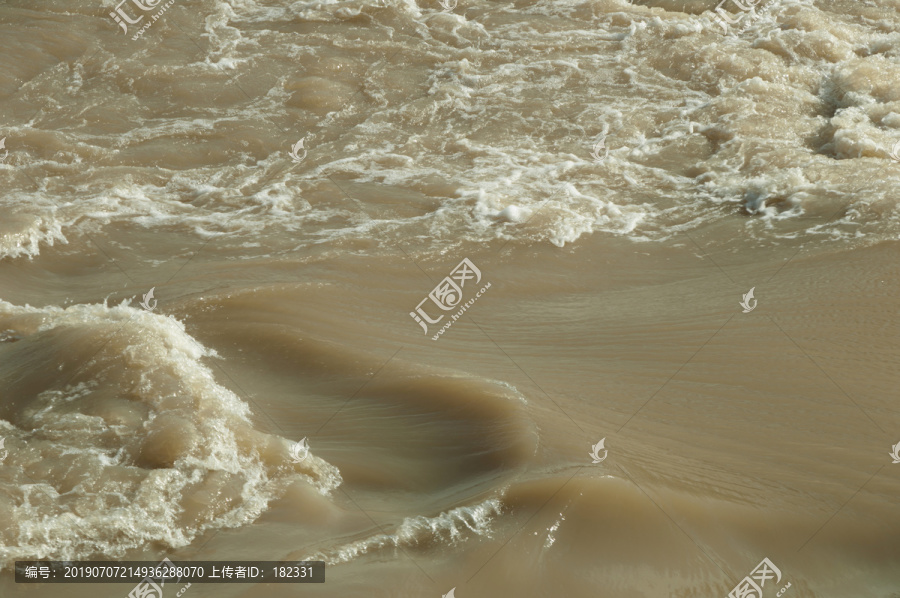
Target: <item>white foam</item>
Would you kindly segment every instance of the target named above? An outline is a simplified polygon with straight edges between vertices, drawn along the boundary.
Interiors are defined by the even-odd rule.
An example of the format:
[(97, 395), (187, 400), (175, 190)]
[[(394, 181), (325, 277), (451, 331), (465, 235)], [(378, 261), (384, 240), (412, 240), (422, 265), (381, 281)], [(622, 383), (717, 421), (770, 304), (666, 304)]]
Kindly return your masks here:
[[(167, 316), (131, 307), (125, 302), (119, 305), (76, 305), (68, 308), (17, 306), (0, 300), (0, 315), (30, 330), (19, 343), (53, 343), (61, 334), (94, 337), (94, 344), (113, 338), (86, 365), (93, 371), (91, 381), (45, 390), (27, 404), (21, 416), (27, 425), (8, 436), (26, 450), (12, 451), (7, 461), (14, 485), (30, 499), (14, 508), (15, 540), (0, 549), (0, 562), (18, 558), (79, 559), (99, 552), (115, 559), (128, 551), (158, 541), (172, 548), (187, 545), (204, 530), (239, 526), (254, 521), (294, 480), (303, 478), (326, 494), (341, 483), (337, 469), (311, 454), (303, 463), (303, 474), (288, 463), (288, 441), (282, 438), (284, 464), (265, 462), (261, 454), (268, 444), (268, 436), (253, 429), (249, 404), (217, 382), (213, 371), (201, 360), (218, 357), (186, 333), (183, 323)], [(170, 465), (142, 466), (133, 460), (133, 447), (151, 439), (156, 418), (175, 416), (196, 439)], [(112, 420), (82, 411), (94, 408), (92, 397), (110, 388), (130, 401), (119, 401)], [(224, 507), (208, 512), (201, 508), (196, 517), (183, 522), (181, 514), (196, 492), (205, 493), (204, 484)], [(54, 486), (65, 482), (46, 468), (35, 469), (34, 459), (68, 470), (65, 479), (84, 476), (78, 484), (62, 493)], [(114, 418), (125, 409), (146, 415), (136, 428)], [(50, 474), (46, 481), (38, 471)]]
[(502, 513), (502, 504), (499, 499), (493, 498), (472, 506), (459, 507), (442, 513), (434, 517), (418, 516), (404, 519), (393, 534), (379, 534), (307, 557), (302, 560), (322, 560), (331, 565), (350, 561), (369, 553), (387, 548), (398, 548), (414, 546), (424, 543), (435, 542), (441, 545), (450, 545), (465, 541), (470, 536), (479, 536), (490, 537), (492, 524), (495, 518)]

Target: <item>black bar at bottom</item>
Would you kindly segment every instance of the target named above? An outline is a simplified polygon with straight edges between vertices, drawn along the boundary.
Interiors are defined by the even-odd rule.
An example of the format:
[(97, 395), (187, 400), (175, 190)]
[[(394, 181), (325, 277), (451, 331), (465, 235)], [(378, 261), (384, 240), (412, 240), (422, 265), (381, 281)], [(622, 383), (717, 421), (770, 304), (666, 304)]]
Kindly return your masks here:
[(149, 561), (15, 561), (15, 583), (145, 583), (162, 587), (166, 584), (192, 583), (325, 583), (325, 561), (171, 561), (167, 559), (161, 562)]

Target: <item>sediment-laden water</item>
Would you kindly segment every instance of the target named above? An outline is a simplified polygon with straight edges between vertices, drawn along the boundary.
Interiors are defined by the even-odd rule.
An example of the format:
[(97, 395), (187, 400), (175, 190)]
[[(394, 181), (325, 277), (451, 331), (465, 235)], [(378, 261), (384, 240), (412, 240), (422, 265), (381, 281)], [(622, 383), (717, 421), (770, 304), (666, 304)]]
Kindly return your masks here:
[[(6, 0), (0, 7), (0, 499), (0, 596), (125, 597), (130, 584), (15, 585), (11, 573), (14, 560), (325, 560), (325, 585), (192, 584), (186, 597), (416, 597), (725, 598), (749, 576), (767, 598), (900, 598), (900, 481), (897, 324), (900, 155), (900, 5), (895, 1), (726, 1), (582, 2), (183, 0)], [(778, 570), (750, 576), (764, 558)]]

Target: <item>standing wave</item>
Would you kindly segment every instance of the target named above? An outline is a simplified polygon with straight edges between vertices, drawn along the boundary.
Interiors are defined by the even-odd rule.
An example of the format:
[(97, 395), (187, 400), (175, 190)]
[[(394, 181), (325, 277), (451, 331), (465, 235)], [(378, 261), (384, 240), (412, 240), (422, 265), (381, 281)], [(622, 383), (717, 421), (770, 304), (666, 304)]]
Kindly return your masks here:
[(117, 558), (154, 542), (172, 548), (184, 547), (205, 530), (240, 526), (253, 521), (292, 483), (303, 479), (325, 495), (342, 483), (338, 469), (311, 454), (299, 464), (291, 462), (289, 440), (257, 430), (250, 420), (250, 408), (241, 398), (215, 381), (211, 368), (201, 361), (218, 357), (187, 334), (178, 320), (121, 304), (113, 307), (101, 304), (37, 308), (0, 301), (0, 431), (8, 451), (0, 472), (0, 518), (11, 523), (0, 530), (0, 563), (6, 565), (17, 559), (57, 559)]

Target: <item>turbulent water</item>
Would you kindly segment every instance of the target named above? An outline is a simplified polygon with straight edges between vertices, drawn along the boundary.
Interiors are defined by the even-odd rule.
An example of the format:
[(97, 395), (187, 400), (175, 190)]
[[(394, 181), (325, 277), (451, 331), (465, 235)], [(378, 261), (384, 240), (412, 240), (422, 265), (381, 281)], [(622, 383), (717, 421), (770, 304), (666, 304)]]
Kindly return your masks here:
[[(737, 598), (900, 598), (900, 428), (897, 326), (900, 150), (900, 1), (650, 1), (288, 0), (3, 0), (0, 11), (0, 596), (125, 597), (130, 585), (15, 585), (11, 572), (16, 559), (325, 560), (325, 585), (191, 585), (188, 597), (416, 597), (723, 598), (748, 579), (763, 586)], [(766, 558), (779, 575), (750, 575)]]

